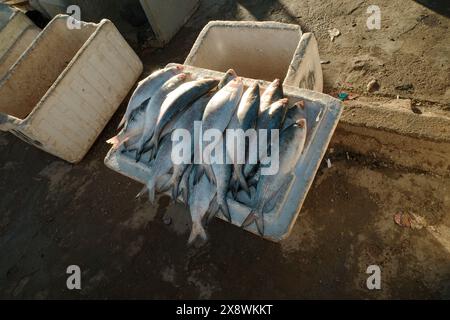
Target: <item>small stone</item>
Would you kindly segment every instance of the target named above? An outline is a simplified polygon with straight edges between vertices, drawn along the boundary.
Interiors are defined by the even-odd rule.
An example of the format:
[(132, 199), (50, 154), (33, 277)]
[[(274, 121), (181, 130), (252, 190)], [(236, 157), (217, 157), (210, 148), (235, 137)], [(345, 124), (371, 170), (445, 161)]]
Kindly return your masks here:
[(367, 85), (367, 92), (374, 92), (379, 90), (380, 88), (380, 84), (376, 81), (378, 80), (374, 79), (370, 81)]
[(331, 41), (335, 41), (333, 40), (341, 34), (339, 30), (337, 28), (333, 28), (333, 29), (328, 30), (328, 32), (330, 36)]
[(321, 60), (320, 63), (323, 64), (328, 64), (331, 62), (328, 60)]

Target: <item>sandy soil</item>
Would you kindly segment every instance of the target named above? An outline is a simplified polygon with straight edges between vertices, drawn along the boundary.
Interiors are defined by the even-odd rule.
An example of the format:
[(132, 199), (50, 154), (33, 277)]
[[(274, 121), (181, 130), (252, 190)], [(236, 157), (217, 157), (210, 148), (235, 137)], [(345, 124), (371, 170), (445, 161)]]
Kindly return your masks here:
[[(186, 209), (179, 205), (171, 205), (167, 197), (158, 198), (158, 206), (152, 207), (143, 199), (135, 201), (134, 196), (141, 189), (140, 185), (107, 169), (102, 162), (109, 147), (103, 142), (112, 135), (124, 110), (122, 106), (82, 162), (77, 165), (70, 165), (28, 145), (9, 134), (0, 133), (0, 298), (343, 298), (450, 298), (450, 179), (400, 168), (339, 150), (331, 150), (326, 156), (332, 163), (331, 168), (321, 167), (290, 237), (279, 244), (268, 242), (219, 220), (213, 222), (209, 229), (210, 239), (206, 244), (186, 247), (190, 220)], [(448, 101), (448, 31), (449, 20), (413, 2), (396, 1), (379, 1), (383, 18), (382, 31), (369, 32), (364, 29), (366, 1), (336, 1), (332, 3), (311, 1), (261, 1), (257, 7), (250, 1), (204, 1), (196, 14), (166, 48), (139, 50), (146, 73), (169, 62), (182, 62), (203, 25), (211, 19), (257, 19), (300, 23), (304, 29), (315, 32), (323, 59), (330, 60), (324, 67), (327, 93), (349, 87), (361, 94), (372, 76), (380, 81), (382, 95), (404, 95), (419, 100), (429, 101), (443, 112)], [(69, 291), (66, 287), (66, 267), (73, 264), (80, 265), (82, 272), (82, 291)], [(372, 292), (366, 288), (366, 268), (373, 263), (381, 267), (382, 290)], [(331, 43), (326, 30), (337, 27), (343, 34)], [(415, 91), (399, 92), (394, 86), (412, 82)], [(399, 214), (403, 215), (401, 227), (394, 220)], [(173, 219), (168, 225), (163, 222), (168, 216)]]

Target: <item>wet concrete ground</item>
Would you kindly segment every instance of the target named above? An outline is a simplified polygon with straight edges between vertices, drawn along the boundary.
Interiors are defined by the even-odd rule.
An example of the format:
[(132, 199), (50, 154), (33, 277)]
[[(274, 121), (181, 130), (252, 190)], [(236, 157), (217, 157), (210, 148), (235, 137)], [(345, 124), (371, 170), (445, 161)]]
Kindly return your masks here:
[[(210, 237), (208, 243), (187, 247), (190, 222), (187, 210), (179, 205), (169, 204), (169, 197), (158, 198), (158, 206), (153, 207), (144, 199), (135, 200), (134, 196), (141, 189), (140, 185), (106, 168), (103, 159), (109, 147), (103, 142), (112, 135), (124, 110), (122, 106), (82, 162), (76, 165), (69, 164), (28, 145), (9, 134), (0, 133), (0, 298), (327, 298), (450, 298), (450, 179), (381, 163), (375, 158), (367, 158), (335, 150), (326, 154), (332, 164), (331, 168), (321, 167), (290, 237), (279, 244), (266, 241), (219, 220), (214, 221), (208, 229)], [(282, 20), (291, 19), (275, 1), (264, 1), (257, 9), (246, 2), (219, 1), (209, 5), (205, 3), (187, 25), (165, 49), (140, 51), (147, 72), (169, 62), (182, 62), (202, 26), (210, 19), (241, 19), (251, 9), (255, 18)], [(82, 273), (82, 291), (69, 291), (66, 287), (66, 267), (74, 264), (80, 266)], [(374, 264), (381, 267), (381, 290), (371, 291), (366, 288), (367, 267)], [(394, 215), (407, 214), (408, 226), (400, 226), (394, 222)], [(287, 7), (295, 7), (295, 1), (286, 1)], [(331, 15), (327, 23), (333, 23), (332, 11), (323, 11)], [(172, 224), (164, 224), (165, 217), (171, 217)]]

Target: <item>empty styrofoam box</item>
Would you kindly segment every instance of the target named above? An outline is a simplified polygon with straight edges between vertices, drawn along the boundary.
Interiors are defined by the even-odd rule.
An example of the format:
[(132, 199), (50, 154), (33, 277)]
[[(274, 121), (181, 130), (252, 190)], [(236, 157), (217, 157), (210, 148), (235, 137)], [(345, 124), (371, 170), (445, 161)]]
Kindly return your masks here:
[[(341, 101), (325, 94), (290, 86), (284, 86), (284, 94), (289, 100), (289, 106), (300, 100), (304, 101), (305, 110), (304, 114), (307, 121), (307, 132), (306, 143), (301, 157), (292, 173), (292, 178), (285, 187), (273, 211), (264, 215), (264, 238), (274, 241), (280, 241), (288, 236), (295, 222), (321, 162), (342, 113), (342, 105)], [(111, 149), (105, 159), (105, 164), (113, 170), (144, 184), (148, 181), (150, 174), (149, 166), (141, 162), (136, 163), (134, 157), (128, 153), (122, 153), (120, 149), (116, 150)], [(232, 223), (239, 227), (250, 212), (250, 208), (229, 198), (227, 200), (232, 218)], [(185, 71), (197, 78), (209, 77), (222, 78), (225, 73), (184, 65)], [(259, 82), (262, 91), (268, 86), (270, 82), (242, 77), (243, 83), (247, 87), (255, 81)], [(259, 235), (256, 226), (252, 223), (246, 230)], [(220, 213), (219, 218), (226, 220)]]
[(122, 37), (111, 21), (103, 19), (99, 24), (79, 22), (79, 28), (68, 28), (75, 25), (67, 22), (71, 18), (66, 15), (57, 15), (39, 35), (0, 81), (0, 130), (9, 131), (29, 143), (69, 162), (76, 163), (83, 158), (142, 72), (143, 66), (139, 58)]
[(184, 63), (188, 65), (211, 70), (225, 72), (232, 67), (239, 75), (250, 78), (271, 81), (276, 78), (285, 80), (283, 84), (323, 92), (323, 79), (317, 42), (312, 33), (303, 34), (299, 25), (272, 22), (236, 21), (211, 21), (203, 28)]
[(41, 30), (23, 13), (4, 4), (0, 4), (0, 80), (9, 69), (38, 35)]

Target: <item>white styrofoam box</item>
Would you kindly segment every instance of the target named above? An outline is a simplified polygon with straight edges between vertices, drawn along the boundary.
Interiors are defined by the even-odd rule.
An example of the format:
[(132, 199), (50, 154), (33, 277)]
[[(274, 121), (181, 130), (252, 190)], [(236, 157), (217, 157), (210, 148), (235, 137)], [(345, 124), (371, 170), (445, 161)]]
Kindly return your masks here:
[(26, 49), (39, 34), (40, 30), (25, 14), (6, 5), (0, 3), (0, 78), (4, 76), (4, 75)]
[(187, 21), (199, 6), (199, 0), (139, 0), (145, 12), (157, 40), (159, 46), (162, 46), (169, 42), (172, 38)]
[[(290, 107), (297, 101), (302, 100), (305, 106), (305, 115), (307, 122), (307, 133), (306, 142), (303, 153), (296, 166), (289, 181), (283, 189), (281, 197), (277, 199), (277, 204), (272, 211), (264, 215), (264, 238), (274, 241), (280, 241), (288, 236), (295, 222), (321, 162), (342, 113), (342, 102), (328, 95), (296, 87), (284, 86), (284, 94), (289, 100)], [(144, 184), (148, 181), (151, 168), (143, 162), (136, 162), (133, 156), (120, 150), (111, 149), (105, 158), (105, 164), (113, 170)], [(227, 202), (229, 206), (233, 224), (239, 227), (250, 212), (250, 208), (228, 197)], [(198, 78), (207, 77), (222, 78), (225, 73), (184, 65), (185, 71)], [(247, 87), (255, 81), (260, 83), (261, 91), (266, 88), (270, 82), (242, 77), (243, 83)], [(244, 229), (258, 235), (259, 235), (254, 223)], [(226, 220), (220, 213), (219, 218)]]
[(303, 34), (299, 25), (271, 22), (237, 21), (211, 21), (203, 28), (184, 63), (183, 64), (223, 72), (232, 67), (239, 75), (250, 78), (271, 81), (276, 78), (285, 79), (284, 84), (322, 92), (323, 85), (322, 72), (317, 43), (312, 33)]
[(79, 162), (85, 155), (140, 75), (143, 68), (142, 62), (122, 37), (112, 22), (105, 19), (98, 24), (81, 22), (79, 30), (67, 28), (68, 15), (57, 15), (38, 36), (0, 82), (0, 130), (9, 131), (26, 141), (56, 156), (73, 163)]

